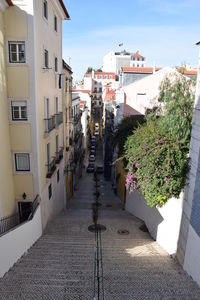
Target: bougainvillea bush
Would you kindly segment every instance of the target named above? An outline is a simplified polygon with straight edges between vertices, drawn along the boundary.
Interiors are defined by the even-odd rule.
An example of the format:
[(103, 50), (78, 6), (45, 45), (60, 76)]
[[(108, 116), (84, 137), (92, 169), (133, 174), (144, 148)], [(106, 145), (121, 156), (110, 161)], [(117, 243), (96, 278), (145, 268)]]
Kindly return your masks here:
[(130, 192), (134, 189), (140, 189), (146, 200), (149, 206), (153, 207), (157, 205), (162, 206), (170, 197), (174, 196), (178, 197), (183, 187), (184, 187), (186, 174), (188, 170), (188, 153), (182, 144), (170, 138), (170, 135), (163, 131), (158, 122), (148, 121), (146, 125), (141, 126), (135, 131), (134, 135), (130, 136), (127, 141), (125, 147), (125, 157), (128, 162), (127, 167), (129, 171), (126, 178), (126, 185)]
[[(193, 84), (187, 80), (178, 79), (172, 83), (168, 80), (160, 87), (163, 89), (160, 94), (164, 102), (167, 96), (167, 104), (165, 110), (165, 114), (159, 117), (149, 117), (144, 125), (140, 125), (131, 136), (128, 137), (124, 147), (124, 157), (126, 161), (128, 173), (126, 179), (126, 187), (130, 192), (134, 189), (139, 189), (145, 197), (148, 205), (152, 207), (164, 205), (171, 196), (178, 197), (185, 184), (186, 176), (189, 168), (188, 162), (189, 143), (191, 128), (193, 105), (193, 95), (189, 91), (188, 85)], [(168, 112), (170, 108), (171, 113)]]

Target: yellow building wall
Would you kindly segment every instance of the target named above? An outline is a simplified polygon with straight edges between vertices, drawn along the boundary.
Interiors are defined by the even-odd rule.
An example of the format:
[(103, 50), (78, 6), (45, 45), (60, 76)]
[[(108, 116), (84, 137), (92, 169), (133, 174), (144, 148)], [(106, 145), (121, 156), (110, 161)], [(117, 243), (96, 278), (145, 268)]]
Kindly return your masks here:
[(22, 196), (24, 192), (25, 192), (27, 196), (26, 200), (33, 200), (34, 196), (34, 191), (33, 187), (34, 181), (33, 183), (33, 178), (32, 174), (17, 174), (18, 175), (14, 176), (15, 192), (15, 196), (17, 200), (22, 200)]
[(125, 184), (126, 176), (127, 172), (124, 169), (123, 161), (118, 161), (116, 164), (116, 181), (117, 191), (117, 195), (118, 195), (124, 204), (126, 197), (126, 189)]
[[(42, 9), (42, 5), (35, 5), (35, 13), (36, 57), (36, 67), (37, 89), (37, 107), (39, 135), (39, 145), (40, 163), (41, 185), (41, 189), (43, 190), (48, 182), (46, 178), (47, 170), (46, 164), (47, 162), (47, 154), (46, 147), (47, 143), (50, 143), (50, 149), (51, 157), (55, 157), (56, 145), (56, 135), (59, 130), (59, 142), (62, 147), (62, 125), (59, 126), (59, 129), (53, 130), (49, 133), (45, 135), (45, 97), (49, 97), (49, 106), (50, 116), (55, 115), (55, 97), (58, 96), (59, 106), (59, 112), (62, 112), (62, 90), (59, 89), (58, 82), (59, 78), (58, 74), (62, 72), (62, 42), (61, 21), (58, 14), (58, 32), (56, 33), (53, 26), (54, 14), (56, 10), (54, 6), (54, 1), (48, 1), (48, 9), (49, 7), (48, 23), (42, 16), (43, 12)], [(44, 65), (44, 50), (47, 49), (49, 53), (49, 67), (52, 69), (43, 69)], [(55, 55), (58, 59), (58, 72), (55, 74), (54, 67), (54, 63)]]
[(14, 186), (13, 177), (12, 160), (10, 140), (9, 123), (8, 110), (9, 112), (8, 105), (7, 95), (6, 78), (5, 55), (4, 31), (3, 33), (4, 25), (4, 17), (2, 12), (0, 12), (0, 146), (0, 171), (1, 169), (0, 176), (0, 218), (6, 216), (15, 212), (16, 206), (14, 194)]
[(71, 199), (73, 196), (73, 175), (71, 171), (70, 171), (67, 177), (66, 178), (66, 187), (67, 195), (67, 199)]
[(19, 39), (23, 39), (27, 38), (27, 34), (28, 30), (27, 25), (27, 16), (25, 12), (17, 7), (18, 6), (14, 6), (12, 7), (8, 7), (10, 8), (5, 11), (5, 30), (6, 36), (11, 38), (15, 37)]
[(29, 96), (29, 71), (27, 66), (8, 66), (7, 69), (7, 77), (8, 93), (8, 97), (11, 98), (21, 98), (19, 97), (28, 98)]
[(12, 124), (14, 125), (10, 125), (11, 140), (11, 144), (12, 150), (17, 151), (24, 151), (31, 152), (31, 129), (29, 124)]

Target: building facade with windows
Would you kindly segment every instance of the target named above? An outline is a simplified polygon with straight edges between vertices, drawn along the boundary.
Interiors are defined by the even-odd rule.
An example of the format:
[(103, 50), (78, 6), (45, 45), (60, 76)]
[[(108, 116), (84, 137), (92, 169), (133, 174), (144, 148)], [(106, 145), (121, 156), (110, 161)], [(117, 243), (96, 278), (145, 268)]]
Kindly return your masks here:
[(14, 158), (12, 155), (11, 148), (10, 131), (8, 111), (9, 111), (7, 92), (6, 64), (6, 54), (5, 47), (6, 49), (5, 32), (5, 26), (4, 15), (6, 10), (9, 7), (6, 1), (2, 1), (0, 7), (0, 72), (1, 76), (0, 93), (1, 104), (0, 113), (0, 137), (1, 149), (0, 164), (1, 168), (0, 177), (0, 218), (9, 215), (13, 214), (16, 210), (15, 193), (15, 189), (13, 171)]
[(41, 209), (43, 229), (51, 216), (59, 212), (64, 206), (64, 178), (63, 174), (64, 166), (64, 148), (66, 144), (63, 122), (64, 102), (61, 82), (62, 66), (62, 21), (70, 18), (62, 0), (47, 0), (35, 1), (31, 0), (7, 1), (0, 1), (5, 4), (5, 10), (1, 12), (4, 31), (0, 32), (4, 48), (2, 54), (2, 58), (5, 63), (1, 65), (1, 75), (5, 77), (1, 92), (5, 99), (4, 110), (9, 109), (8, 120), (4, 122), (5, 132), (10, 135), (4, 138), (5, 146), (10, 154), (10, 161), (7, 173), (10, 191), (3, 197), (9, 204), (10, 208), (3, 208), (0, 218), (16, 210), (18, 202), (28, 201), (32, 202), (38, 194), (41, 199)]

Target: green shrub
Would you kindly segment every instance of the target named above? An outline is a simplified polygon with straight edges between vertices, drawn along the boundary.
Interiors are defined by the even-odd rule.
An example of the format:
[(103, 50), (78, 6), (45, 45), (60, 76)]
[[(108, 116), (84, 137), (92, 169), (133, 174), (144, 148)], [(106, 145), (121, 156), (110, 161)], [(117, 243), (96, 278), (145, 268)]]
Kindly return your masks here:
[(128, 173), (126, 180), (126, 185), (130, 192), (135, 188), (139, 189), (144, 196), (149, 206), (153, 207), (164, 205), (171, 196), (178, 197), (185, 184), (187, 173), (189, 168), (188, 163), (188, 159), (189, 143), (190, 139), (194, 97), (193, 88), (193, 82), (184, 78), (178, 77), (172, 83), (168, 78), (162, 83), (160, 93), (160, 101), (165, 104), (164, 115), (155, 117), (155, 114), (147, 118), (147, 123), (138, 127), (132, 135), (127, 138), (124, 148), (124, 153), (123, 157), (126, 160)]

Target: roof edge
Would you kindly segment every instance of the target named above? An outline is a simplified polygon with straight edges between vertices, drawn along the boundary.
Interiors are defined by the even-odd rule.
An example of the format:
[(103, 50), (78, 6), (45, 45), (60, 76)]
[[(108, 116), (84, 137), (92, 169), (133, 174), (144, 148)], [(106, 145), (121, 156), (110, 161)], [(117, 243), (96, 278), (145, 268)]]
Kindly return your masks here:
[(12, 0), (6, 0), (7, 4), (10, 6), (14, 6), (14, 3), (13, 5)]
[(59, 2), (65, 14), (67, 20), (70, 20), (70, 17), (68, 12), (62, 0), (59, 0)]

